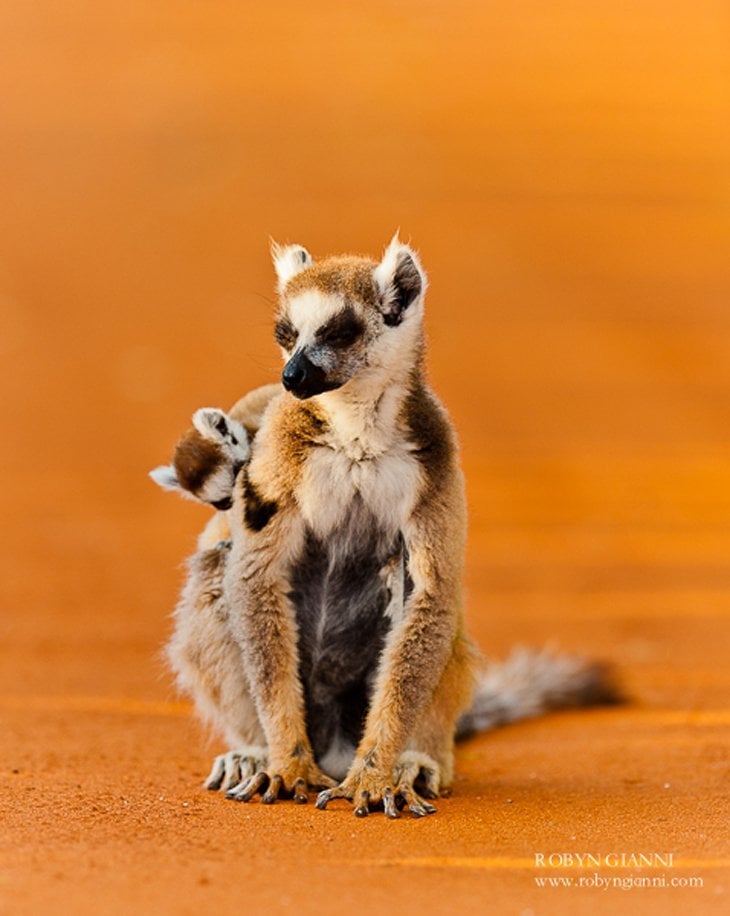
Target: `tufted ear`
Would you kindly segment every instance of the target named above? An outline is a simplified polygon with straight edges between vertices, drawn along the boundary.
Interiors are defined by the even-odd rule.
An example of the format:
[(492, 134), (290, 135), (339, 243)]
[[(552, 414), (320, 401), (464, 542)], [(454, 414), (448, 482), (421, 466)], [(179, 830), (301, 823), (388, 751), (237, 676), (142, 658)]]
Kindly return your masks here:
[(271, 240), (271, 254), (278, 280), (279, 291), (283, 290), (289, 280), (295, 275), (312, 264), (312, 258), (308, 251), (301, 245), (291, 245), (283, 246)]
[(180, 484), (175, 469), (173, 465), (168, 465), (164, 466), (160, 466), (149, 472), (150, 478), (163, 489), (170, 491), (177, 491), (184, 496), (190, 496)]
[(400, 324), (407, 309), (424, 294), (427, 286), (427, 279), (417, 255), (410, 246), (402, 243), (396, 233), (387, 248), (381, 261), (374, 271), (374, 278), (382, 297), (381, 309), (386, 324), (392, 326)]

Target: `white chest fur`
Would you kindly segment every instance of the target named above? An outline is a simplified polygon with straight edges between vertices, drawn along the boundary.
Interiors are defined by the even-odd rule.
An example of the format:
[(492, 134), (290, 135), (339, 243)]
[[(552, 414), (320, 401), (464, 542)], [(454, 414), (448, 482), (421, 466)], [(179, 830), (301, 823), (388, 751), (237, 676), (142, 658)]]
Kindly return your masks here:
[(315, 448), (308, 456), (296, 497), (304, 519), (318, 536), (325, 537), (344, 521), (357, 495), (387, 532), (394, 534), (401, 529), (413, 510), (422, 481), (419, 463), (405, 443), (392, 447), (376, 457), (355, 459), (341, 450), (325, 446)]

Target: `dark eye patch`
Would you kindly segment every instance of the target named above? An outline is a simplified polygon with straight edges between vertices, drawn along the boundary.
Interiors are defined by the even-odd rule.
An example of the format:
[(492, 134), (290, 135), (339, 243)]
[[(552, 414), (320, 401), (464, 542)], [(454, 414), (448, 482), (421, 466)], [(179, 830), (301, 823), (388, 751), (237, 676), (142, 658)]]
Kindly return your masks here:
[(354, 343), (362, 334), (364, 330), (364, 324), (351, 306), (346, 306), (317, 331), (315, 337), (317, 343), (335, 347), (346, 347)]
[(277, 343), (282, 347), (286, 349), (291, 349), (295, 344), (298, 336), (298, 332), (287, 318), (281, 318), (276, 323), (274, 335)]

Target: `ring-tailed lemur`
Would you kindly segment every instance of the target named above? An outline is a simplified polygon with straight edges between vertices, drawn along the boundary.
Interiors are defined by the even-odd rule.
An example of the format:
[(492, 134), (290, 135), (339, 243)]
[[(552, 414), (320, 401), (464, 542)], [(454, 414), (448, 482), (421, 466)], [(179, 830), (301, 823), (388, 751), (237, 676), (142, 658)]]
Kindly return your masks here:
[(205, 785), (243, 802), (260, 793), (265, 804), (284, 796), (306, 802), (308, 790), (319, 787), (318, 808), (341, 796), (352, 801), (360, 817), (378, 803), (391, 818), (405, 805), (418, 817), (436, 810), (429, 802), (452, 784), (454, 736), (555, 708), (610, 700), (613, 691), (601, 668), (573, 658), (520, 652), (503, 665), (485, 669), (465, 631), (462, 608), (462, 582), (466, 519), (463, 483), (452, 425), (424, 379), (423, 313), (426, 278), (415, 252), (395, 237), (379, 263), (360, 257), (331, 257), (315, 263), (302, 246), (272, 247), (280, 302), (274, 335), (286, 359), (281, 382), (252, 392), (230, 410), (200, 409), (176, 449), (173, 464), (151, 474), (163, 487), (178, 489), (219, 509), (202, 534), (176, 614), (176, 626), (167, 652), (182, 687), (192, 695), (201, 714), (222, 733), (231, 751), (218, 757)]

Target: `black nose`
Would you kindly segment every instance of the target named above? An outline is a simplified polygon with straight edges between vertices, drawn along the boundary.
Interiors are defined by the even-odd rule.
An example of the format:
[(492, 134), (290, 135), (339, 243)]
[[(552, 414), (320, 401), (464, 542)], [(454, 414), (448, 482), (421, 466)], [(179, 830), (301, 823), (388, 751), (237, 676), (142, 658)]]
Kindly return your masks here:
[(339, 387), (343, 383), (328, 378), (326, 373), (322, 368), (311, 362), (302, 349), (294, 353), (294, 354), (285, 366), (282, 375), (282, 382), (287, 391), (291, 392), (294, 396), (300, 399), (305, 399)]
[(287, 363), (284, 368), (282, 375), (282, 383), (287, 391), (295, 392), (301, 389), (306, 385), (309, 373), (308, 368), (311, 364), (301, 352), (294, 355)]

